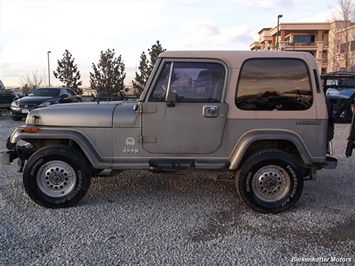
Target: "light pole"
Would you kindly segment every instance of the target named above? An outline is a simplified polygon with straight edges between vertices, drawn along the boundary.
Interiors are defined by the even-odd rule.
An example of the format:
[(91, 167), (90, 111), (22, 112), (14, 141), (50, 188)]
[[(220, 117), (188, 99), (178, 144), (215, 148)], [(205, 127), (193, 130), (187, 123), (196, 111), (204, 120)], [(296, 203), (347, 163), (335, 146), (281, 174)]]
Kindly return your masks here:
[(52, 51), (47, 51), (47, 57), (48, 61), (47, 59), (48, 63), (48, 85), (50, 88), (50, 64), (49, 55), (51, 52)]
[(279, 21), (281, 17), (282, 19), (283, 15), (281, 14), (280, 13), (277, 17), (277, 36), (276, 45), (276, 49), (278, 52), (279, 44)]

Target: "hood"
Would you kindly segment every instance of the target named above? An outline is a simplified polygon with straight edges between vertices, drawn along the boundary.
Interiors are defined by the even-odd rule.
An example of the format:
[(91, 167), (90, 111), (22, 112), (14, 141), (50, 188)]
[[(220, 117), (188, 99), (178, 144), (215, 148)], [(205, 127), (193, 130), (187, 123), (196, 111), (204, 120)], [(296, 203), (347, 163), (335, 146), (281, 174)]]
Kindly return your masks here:
[(53, 97), (35, 96), (28, 96), (21, 98), (17, 100), (20, 106), (21, 105), (37, 105), (50, 99), (54, 99), (52, 100), (58, 99), (59, 101), (59, 97)]
[[(115, 108), (127, 110), (130, 109), (132, 113), (134, 113), (133, 108), (134, 102), (102, 102), (98, 103), (94, 102), (79, 102), (81, 103), (76, 103), (52, 105), (47, 107), (33, 110), (29, 113), (26, 120), (26, 124), (38, 125), (55, 126), (78, 127), (112, 127), (113, 123), (113, 116)], [(128, 112), (119, 112), (119, 109), (115, 113), (119, 114), (120, 113), (124, 114)]]

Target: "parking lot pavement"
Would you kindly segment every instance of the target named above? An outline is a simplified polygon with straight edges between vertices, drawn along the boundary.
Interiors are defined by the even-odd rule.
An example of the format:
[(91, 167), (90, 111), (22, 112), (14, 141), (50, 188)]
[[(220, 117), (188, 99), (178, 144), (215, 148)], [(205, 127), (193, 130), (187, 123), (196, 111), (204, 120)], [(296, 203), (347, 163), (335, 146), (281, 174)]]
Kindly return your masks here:
[[(0, 166), (0, 265), (202, 265), (303, 265), (326, 264), (355, 265), (355, 204), (354, 157), (345, 158), (345, 143), (348, 133), (348, 125), (337, 125), (334, 143), (335, 155), (339, 160), (338, 169), (318, 171), (317, 181), (306, 181), (301, 198), (295, 207), (284, 213), (273, 215), (256, 213), (243, 204), (231, 182), (214, 181), (200, 174), (182, 175), (160, 175), (145, 171), (127, 171), (115, 176), (102, 176), (94, 178), (88, 194), (77, 206), (65, 209), (46, 209), (35, 204), (24, 192), (21, 173), (17, 173), (18, 165)], [(0, 150), (5, 150), (5, 140), (16, 126), (21, 125), (25, 121), (15, 122), (8, 116), (0, 116)]]

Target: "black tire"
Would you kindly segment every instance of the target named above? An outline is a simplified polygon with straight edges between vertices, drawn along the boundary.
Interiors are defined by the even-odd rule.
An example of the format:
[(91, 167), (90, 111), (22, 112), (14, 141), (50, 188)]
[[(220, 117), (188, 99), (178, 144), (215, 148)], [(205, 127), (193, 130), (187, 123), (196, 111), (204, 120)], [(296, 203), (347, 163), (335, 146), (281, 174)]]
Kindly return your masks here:
[(11, 117), (13, 121), (18, 121), (22, 120), (22, 117), (12, 116)]
[(84, 197), (90, 186), (91, 180), (91, 171), (87, 160), (78, 150), (64, 145), (58, 145), (56, 146), (44, 147), (33, 154), (26, 164), (23, 175), (23, 182), (25, 190), (31, 199), (40, 205), (50, 208), (58, 208), (69, 207), (75, 204)]
[(242, 166), (238, 178), (236, 178), (236, 184), (239, 194), (245, 203), (254, 210), (263, 213), (278, 213), (286, 210), (293, 206), (299, 199), (303, 189), (303, 176), (300, 167), (294, 158), (290, 155), (284, 152), (277, 150), (266, 150), (255, 154), (248, 159)]

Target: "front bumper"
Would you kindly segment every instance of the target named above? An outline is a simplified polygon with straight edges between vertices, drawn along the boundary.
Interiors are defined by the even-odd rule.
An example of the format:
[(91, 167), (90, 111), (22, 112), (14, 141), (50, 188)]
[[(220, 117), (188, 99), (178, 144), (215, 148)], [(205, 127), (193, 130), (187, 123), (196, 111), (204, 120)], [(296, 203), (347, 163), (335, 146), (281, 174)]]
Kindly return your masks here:
[(17, 144), (14, 144), (10, 142), (10, 138), (8, 138), (6, 145), (7, 151), (1, 151), (0, 154), (0, 165), (7, 165), (11, 164), (14, 160), (18, 158), (18, 162), (19, 168), (20, 166), (19, 172), (22, 172), (26, 160), (30, 159), (29, 158), (33, 153), (33, 147), (30, 143), (26, 143), (22, 145)]
[(19, 107), (12, 107), (11, 105), (10, 110), (10, 112), (11, 116), (16, 117), (20, 117), (24, 118), (27, 117), (28, 113), (32, 110), (28, 109), (27, 109)]

